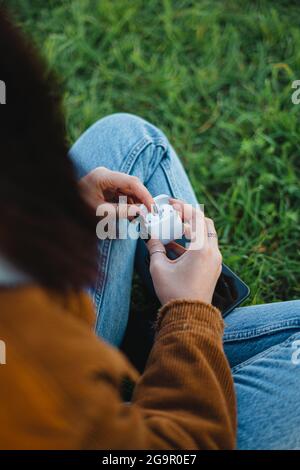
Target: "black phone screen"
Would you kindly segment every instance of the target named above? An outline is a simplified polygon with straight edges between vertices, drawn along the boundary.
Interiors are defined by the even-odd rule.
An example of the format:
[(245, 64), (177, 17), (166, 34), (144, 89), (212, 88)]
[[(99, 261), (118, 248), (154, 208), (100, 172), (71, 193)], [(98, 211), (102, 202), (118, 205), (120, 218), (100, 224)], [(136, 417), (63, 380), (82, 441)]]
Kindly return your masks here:
[(215, 290), (213, 297), (212, 304), (218, 308), (221, 312), (223, 316), (225, 316), (236, 307), (242, 303), (250, 294), (250, 290), (248, 286), (229, 268), (223, 264), (221, 274), (217, 282)]

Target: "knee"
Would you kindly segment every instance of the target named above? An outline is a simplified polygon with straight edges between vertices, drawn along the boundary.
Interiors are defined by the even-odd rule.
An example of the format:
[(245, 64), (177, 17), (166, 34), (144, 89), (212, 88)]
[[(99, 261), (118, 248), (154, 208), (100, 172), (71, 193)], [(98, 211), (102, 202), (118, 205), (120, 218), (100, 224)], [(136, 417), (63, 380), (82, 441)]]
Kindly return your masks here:
[[(105, 166), (113, 170), (120, 171), (129, 171), (128, 169), (141, 154), (145, 155), (144, 150), (153, 148), (159, 146), (166, 150), (168, 145), (168, 141), (160, 130), (150, 123), (138, 116), (126, 113), (116, 113), (102, 118), (96, 122), (88, 129), (84, 133), (73, 146), (70, 151), (70, 155), (76, 167), (78, 177), (82, 177), (97, 166)], [(149, 149), (148, 154), (152, 154)]]
[(294, 309), (300, 314), (300, 300), (294, 300), (289, 302)]
[(123, 112), (118, 112), (106, 116), (100, 119), (98, 122), (109, 126), (118, 127), (116, 128), (125, 127), (135, 127), (143, 125), (144, 120), (143, 119), (143, 118), (137, 115), (129, 113)]
[(128, 143), (131, 142), (136, 142), (143, 139), (156, 143), (158, 141), (167, 142), (167, 139), (161, 130), (151, 123), (139, 116), (128, 113), (116, 113), (104, 117), (95, 124), (98, 128), (100, 133), (104, 131), (114, 137), (114, 139), (119, 141), (124, 140)]

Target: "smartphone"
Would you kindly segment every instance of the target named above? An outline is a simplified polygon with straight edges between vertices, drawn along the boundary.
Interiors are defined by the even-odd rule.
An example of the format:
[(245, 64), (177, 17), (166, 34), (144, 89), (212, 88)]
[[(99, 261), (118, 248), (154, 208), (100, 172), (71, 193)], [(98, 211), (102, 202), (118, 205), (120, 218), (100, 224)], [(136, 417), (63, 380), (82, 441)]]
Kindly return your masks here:
[[(250, 294), (250, 290), (246, 283), (239, 278), (229, 267), (222, 263), (222, 269), (221, 274), (217, 282), (212, 301), (212, 304), (219, 309), (224, 317), (246, 300)], [(141, 246), (139, 250), (139, 256), (136, 257), (136, 267), (143, 281), (152, 295), (156, 296), (154, 288), (150, 274), (148, 270), (142, 269), (141, 260), (144, 260), (149, 267), (150, 261), (146, 243), (142, 241), (144, 246)], [(176, 259), (179, 255), (172, 250), (167, 250), (167, 256), (171, 259)], [(175, 242), (185, 247), (184, 236), (183, 239), (177, 240)], [(145, 250), (145, 251), (141, 253), (140, 249)]]
[(250, 289), (229, 267), (222, 263), (222, 271), (220, 276), (217, 282), (212, 301), (212, 304), (216, 307), (221, 311), (223, 317), (229, 314), (233, 309), (237, 307), (243, 302), (247, 299), (250, 294)]

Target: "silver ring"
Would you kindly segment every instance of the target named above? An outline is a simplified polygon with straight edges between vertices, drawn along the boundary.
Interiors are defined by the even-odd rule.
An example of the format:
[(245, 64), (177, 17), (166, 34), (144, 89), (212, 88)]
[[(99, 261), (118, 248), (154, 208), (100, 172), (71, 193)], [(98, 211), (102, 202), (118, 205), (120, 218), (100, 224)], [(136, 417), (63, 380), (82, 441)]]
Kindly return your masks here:
[(165, 254), (166, 253), (165, 250), (159, 249), (152, 251), (150, 254), (151, 257), (154, 253), (161, 253)]
[(217, 233), (213, 232), (208, 232), (208, 238), (218, 238)]

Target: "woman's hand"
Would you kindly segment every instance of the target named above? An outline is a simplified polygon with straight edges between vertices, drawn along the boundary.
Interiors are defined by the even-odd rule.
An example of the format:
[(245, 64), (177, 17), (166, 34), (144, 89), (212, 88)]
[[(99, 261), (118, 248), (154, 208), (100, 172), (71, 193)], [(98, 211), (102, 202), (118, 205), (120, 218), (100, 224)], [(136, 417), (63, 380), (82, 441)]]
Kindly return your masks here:
[(153, 281), (156, 293), (162, 305), (171, 300), (178, 299), (200, 300), (207, 303), (211, 303), (216, 284), (221, 272), (222, 257), (219, 249), (217, 236), (213, 221), (205, 217), (201, 210), (192, 208), (192, 206), (187, 205), (180, 201), (170, 200), (176, 210), (180, 212), (186, 226), (191, 228), (197, 226), (198, 233), (196, 233), (193, 241), (188, 250), (171, 243), (171, 248), (177, 250), (181, 256), (175, 260), (168, 259), (165, 253), (165, 248), (159, 240), (150, 239), (147, 244), (150, 254), (150, 271)]
[(79, 183), (80, 189), (86, 201), (95, 211), (99, 205), (106, 203), (111, 203), (115, 204), (118, 202), (119, 196), (127, 196), (128, 206), (124, 204), (120, 204), (119, 217), (127, 217), (129, 206), (130, 208), (130, 217), (139, 214), (139, 208), (136, 204), (145, 204), (149, 211), (151, 211), (151, 207), (154, 203), (153, 199), (146, 187), (143, 184), (138, 177), (115, 171), (112, 171), (104, 167), (98, 167), (81, 179)]

